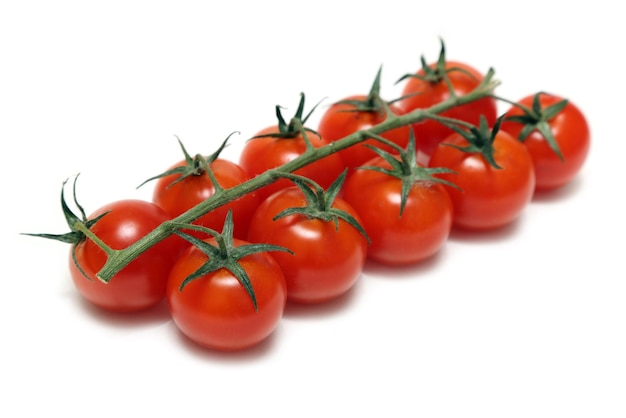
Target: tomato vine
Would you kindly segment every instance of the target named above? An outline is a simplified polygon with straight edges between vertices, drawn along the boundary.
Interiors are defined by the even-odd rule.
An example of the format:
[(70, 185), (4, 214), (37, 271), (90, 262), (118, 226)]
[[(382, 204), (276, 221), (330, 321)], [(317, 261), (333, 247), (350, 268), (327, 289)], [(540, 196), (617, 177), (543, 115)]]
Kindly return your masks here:
[[(386, 109), (387, 117), (385, 121), (369, 129), (358, 131), (328, 145), (318, 148), (310, 148), (302, 155), (278, 167), (266, 171), (235, 187), (217, 191), (214, 195), (173, 219), (164, 222), (136, 242), (124, 249), (110, 251), (106, 262), (102, 268), (97, 274), (97, 278), (103, 282), (108, 283), (119, 271), (144, 252), (160, 241), (175, 233), (181, 224), (190, 224), (206, 213), (284, 177), (283, 174), (292, 172), (336, 152), (345, 149), (389, 130), (419, 122), (444, 111), (491, 96), (495, 88), (499, 85), (499, 81), (494, 78), (494, 72), (491, 68), (479, 85), (472, 91), (464, 95), (453, 96), (442, 102), (425, 109), (417, 109), (402, 115), (396, 115)], [(294, 118), (290, 123), (293, 129), (306, 136), (306, 131), (300, 119)]]

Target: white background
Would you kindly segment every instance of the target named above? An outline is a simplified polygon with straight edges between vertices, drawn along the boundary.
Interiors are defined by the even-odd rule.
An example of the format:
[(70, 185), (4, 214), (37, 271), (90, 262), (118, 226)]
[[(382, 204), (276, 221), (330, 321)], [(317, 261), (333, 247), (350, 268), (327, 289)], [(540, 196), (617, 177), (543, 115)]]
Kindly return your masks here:
[[(527, 1), (520, 3), (494, 2), (239, 1), (218, 2), (110, 1), (7, 1), (0, 6), (0, 152), (3, 187), (1, 229), (3, 267), (0, 309), (0, 416), (147, 416), (151, 415), (316, 417), (325, 416), (431, 417), (626, 417), (626, 277), (624, 265), (623, 164), (626, 149), (623, 109), (626, 92), (622, 81), (624, 26), (614, 2), (574, 3)], [(439, 36), (447, 42), (448, 58), (467, 62), (484, 72), (492, 66), (502, 83), (497, 93), (512, 100), (544, 89), (568, 97), (587, 114), (592, 130), (592, 150), (581, 174), (567, 189), (535, 199), (517, 223), (502, 231), (477, 235), (455, 233), (436, 258), (412, 268), (391, 269), (369, 264), (361, 280), (345, 298), (327, 305), (308, 308), (289, 306), (275, 335), (251, 351), (227, 355), (201, 349), (182, 337), (162, 307), (130, 317), (101, 313), (80, 300), (67, 272), (67, 245), (20, 235), (21, 231), (60, 233), (67, 231), (58, 200), (62, 181), (80, 172), (78, 196), (88, 213), (113, 199), (150, 197), (150, 188), (135, 189), (145, 178), (157, 174), (182, 157), (174, 136), (179, 135), (191, 153), (211, 153), (229, 133), (238, 130), (224, 156), (235, 159), (242, 143), (259, 130), (274, 123), (274, 105), (281, 104), (291, 116), (303, 91), (310, 107), (324, 98), (323, 106), (350, 94), (367, 92), (379, 66), (383, 65), (383, 94), (390, 100), (401, 93), (397, 78), (418, 68), (421, 54), (432, 62), (439, 52)], [(314, 126), (321, 110), (310, 119)]]

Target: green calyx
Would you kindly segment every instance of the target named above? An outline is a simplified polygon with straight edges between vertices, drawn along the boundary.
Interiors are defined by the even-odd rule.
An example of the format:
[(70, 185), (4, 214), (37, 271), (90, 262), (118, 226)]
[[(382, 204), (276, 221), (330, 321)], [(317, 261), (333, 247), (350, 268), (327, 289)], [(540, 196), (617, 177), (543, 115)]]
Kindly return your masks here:
[(399, 179), (402, 183), (401, 192), (401, 203), (399, 216), (402, 216), (410, 192), (413, 186), (419, 182), (438, 182), (458, 189), (460, 188), (451, 182), (432, 176), (436, 174), (447, 173), (454, 173), (454, 171), (446, 168), (429, 168), (420, 166), (417, 162), (417, 157), (414, 132), (411, 127), (409, 141), (406, 150), (396, 144), (384, 138), (377, 135), (372, 135), (375, 139), (389, 145), (397, 151), (395, 155), (372, 145), (364, 144), (374, 151), (387, 162), (392, 168), (388, 168), (373, 166), (363, 166), (356, 168), (377, 171)]
[[(226, 217), (222, 233), (202, 226), (188, 224), (174, 225), (176, 228), (174, 232), (195, 246), (209, 257), (207, 261), (193, 273), (184, 279), (179, 288), (179, 292), (183, 290), (190, 282), (208, 274), (224, 268), (234, 275), (248, 293), (256, 311), (258, 311), (258, 306), (256, 296), (248, 274), (238, 261), (245, 257), (257, 253), (276, 251), (284, 251), (292, 253), (289, 249), (280, 246), (268, 244), (248, 244), (235, 247), (233, 236), (233, 228), (232, 211), (229, 211)], [(204, 232), (214, 237), (217, 245), (212, 244), (181, 231), (181, 229), (189, 229)]]
[[(485, 117), (481, 114), (479, 125), (476, 126), (452, 119), (441, 117), (433, 118), (445, 124), (466, 139), (470, 145), (463, 147), (443, 142), (441, 145), (450, 146), (464, 152), (471, 153), (480, 153), (491, 166), (497, 169), (502, 169), (495, 160), (493, 143), (495, 139), (505, 115), (500, 116), (495, 122), (493, 127), (490, 128)], [(459, 125), (465, 126), (465, 129), (461, 128)]]
[(336, 102), (334, 104), (341, 104), (351, 106), (351, 109), (340, 110), (344, 112), (374, 112), (382, 115), (389, 112), (388, 106), (389, 104), (380, 97), (382, 65), (378, 70), (377, 74), (368, 94), (363, 100), (349, 99)]
[(305, 97), (304, 93), (300, 93), (300, 99), (298, 107), (295, 114), (288, 123), (286, 121), (282, 114), (280, 105), (276, 105), (276, 116), (278, 120), (278, 132), (274, 132), (267, 134), (256, 136), (250, 139), (253, 139), (266, 137), (279, 138), (294, 138), (300, 135), (304, 136), (308, 144), (308, 138), (306, 138), (306, 132), (310, 132), (319, 135), (316, 131), (305, 127), (307, 121), (319, 104), (317, 104), (304, 116)]
[(444, 41), (440, 37), (441, 48), (437, 62), (432, 66), (428, 65), (423, 55), (420, 57), (422, 74), (412, 73), (406, 74), (399, 79), (396, 83), (398, 83), (409, 78), (415, 78), (433, 84), (437, 84), (443, 81), (446, 83), (450, 91), (452, 97), (454, 97), (455, 93), (452, 85), (447, 75), (452, 72), (461, 72), (473, 78), (474, 76), (464, 68), (456, 67), (446, 67), (446, 50)]
[(548, 93), (539, 92), (534, 96), (531, 109), (518, 103), (512, 102), (504, 100), (523, 111), (524, 115), (515, 115), (506, 117), (507, 121), (519, 123), (524, 125), (517, 139), (524, 142), (530, 134), (536, 130), (542, 134), (550, 147), (563, 162), (564, 158), (557, 143), (549, 123), (556, 116), (569, 104), (567, 99), (562, 100), (554, 104), (542, 108), (540, 100), (540, 95)]
[(180, 139), (176, 137), (178, 141), (185, 158), (185, 164), (175, 167), (160, 174), (152, 177), (146, 180), (137, 187), (138, 188), (151, 181), (171, 175), (178, 174), (178, 177), (166, 187), (170, 187), (179, 182), (191, 176), (200, 176), (205, 174), (209, 176), (213, 184), (216, 189), (221, 189), (209, 165), (217, 159), (227, 144), (228, 141), (235, 132), (233, 132), (225, 139), (217, 150), (212, 154), (208, 156), (204, 156), (197, 154), (193, 157), (188, 153)]
[(76, 259), (75, 249), (77, 245), (87, 239), (91, 239), (109, 255), (112, 250), (89, 230), (94, 225), (108, 213), (108, 211), (91, 220), (88, 219), (83, 208), (79, 203), (76, 197), (76, 183), (79, 175), (76, 175), (73, 184), (73, 200), (80, 213), (80, 216), (76, 215), (69, 207), (66, 201), (64, 191), (67, 180), (63, 182), (61, 193), (61, 203), (63, 214), (71, 231), (63, 234), (31, 233), (24, 233), (23, 235), (33, 236), (43, 238), (54, 240), (70, 244), (72, 244), (72, 250), (71, 255), (74, 264), (84, 277), (91, 281), (91, 278), (85, 273)]
[(306, 177), (290, 173), (284, 173), (280, 176), (289, 179), (303, 192), (307, 202), (307, 206), (288, 208), (278, 213), (272, 220), (276, 220), (291, 215), (302, 215), (310, 219), (319, 219), (325, 222), (334, 222), (336, 230), (338, 230), (340, 219), (357, 229), (366, 239), (369, 245), (370, 239), (365, 230), (353, 216), (347, 212), (333, 207), (333, 204), (345, 180), (348, 170), (344, 170), (340, 176), (330, 185), (326, 191), (314, 181)]

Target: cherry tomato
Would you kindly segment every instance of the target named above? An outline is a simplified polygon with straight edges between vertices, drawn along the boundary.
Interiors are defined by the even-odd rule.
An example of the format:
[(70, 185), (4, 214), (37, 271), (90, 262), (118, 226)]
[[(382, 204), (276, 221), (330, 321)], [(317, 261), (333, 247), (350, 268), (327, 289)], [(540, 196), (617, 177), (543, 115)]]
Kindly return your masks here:
[[(453, 216), (451, 199), (442, 184), (433, 180), (422, 180), (413, 182), (408, 193), (404, 207), (401, 213), (402, 191), (402, 179), (382, 172), (366, 169), (359, 169), (346, 181), (343, 197), (356, 211), (359, 215), (365, 230), (370, 237), (371, 243), (368, 249), (368, 258), (387, 265), (403, 265), (416, 263), (432, 256), (440, 250), (448, 238), (452, 225)], [(364, 165), (374, 167), (391, 168), (390, 163), (381, 157), (374, 157)]]
[[(255, 293), (258, 310), (256, 310), (248, 292), (231, 271), (221, 268), (192, 280), (181, 289), (181, 283), (208, 261), (209, 257), (196, 246), (190, 245), (178, 259), (171, 270), (167, 286), (166, 297), (173, 320), (182, 333), (196, 343), (209, 348), (227, 351), (241, 350), (256, 345), (272, 334), (281, 319), (286, 301), (286, 286), (283, 274), (278, 264), (268, 252), (261, 252), (248, 255), (237, 261), (247, 274)], [(235, 248), (248, 243), (236, 238), (233, 242)], [(216, 245), (215, 238), (210, 238), (206, 242)]]
[[(169, 271), (181, 251), (188, 243), (176, 236), (170, 236), (147, 250), (122, 269), (106, 284), (95, 276), (106, 262), (106, 254), (92, 240), (86, 239), (79, 242), (73, 251), (78, 268), (71, 255), (69, 265), (72, 279), (79, 292), (86, 300), (106, 310), (121, 312), (139, 311), (153, 306), (163, 300)], [(124, 249), (144, 236), (169, 218), (168, 214), (154, 203), (138, 200), (122, 200), (104, 206), (93, 213), (88, 219), (93, 219), (107, 212), (104, 216), (89, 229), (107, 245), (114, 249)]]
[[(335, 103), (322, 116), (317, 130), (326, 140), (335, 141), (361, 130), (366, 130), (387, 120), (385, 114), (375, 111), (356, 110), (354, 105), (339, 103)], [(374, 139), (369, 139), (338, 152), (345, 165), (351, 169), (361, 165), (377, 155), (363, 144), (369, 144), (388, 151), (392, 148)], [(405, 126), (384, 132), (381, 136), (402, 147), (407, 145), (409, 133), (409, 126)], [(364, 101), (368, 97), (364, 95), (355, 95), (346, 98), (342, 101)], [(400, 109), (396, 106), (389, 106), (397, 115), (401, 113)]]
[[(291, 161), (304, 154), (307, 149), (307, 145), (300, 127), (304, 127), (306, 122), (312, 111), (306, 117), (302, 116), (304, 105), (304, 95), (302, 94), (298, 110), (288, 124), (283, 118), (280, 111), (280, 107), (277, 107), (278, 124), (261, 130), (250, 140), (246, 143), (240, 155), (239, 163), (250, 176), (254, 177), (270, 169), (275, 168)], [(328, 156), (303, 167), (293, 173), (312, 179), (325, 189), (341, 175), (345, 167), (340, 157), (336, 152)], [(288, 179), (280, 179), (258, 190), (261, 201), (278, 190), (293, 185)], [(306, 136), (314, 148), (324, 147), (332, 142), (307, 129)]]
[[(367, 239), (358, 230), (343, 219), (332, 220), (309, 217), (300, 213), (290, 215), (273, 220), (276, 215), (288, 208), (307, 206), (307, 200), (300, 188), (293, 186), (278, 191), (267, 198), (258, 208), (253, 216), (248, 236), (248, 241), (269, 243), (290, 249), (294, 253), (278, 252), (273, 255), (284, 272), (288, 291), (288, 300), (301, 303), (319, 303), (338, 297), (350, 289), (361, 275), (367, 252)], [(358, 215), (342, 198), (335, 198), (331, 207), (348, 213), (358, 221)]]
[[(416, 76), (407, 76), (407, 81), (403, 89), (402, 96), (409, 96), (398, 102), (403, 114), (408, 113), (416, 109), (428, 108), (449, 99), (452, 95), (462, 96), (472, 91), (482, 82), (484, 75), (468, 64), (455, 61), (446, 61), (445, 56), (443, 42), (439, 60), (417, 71)], [(491, 127), (497, 119), (497, 102), (495, 98), (485, 97), (476, 101), (455, 107), (439, 114), (442, 116), (457, 119), (478, 126), (481, 115), (483, 115)], [(426, 163), (439, 143), (454, 132), (451, 128), (434, 120), (427, 120), (412, 125), (416, 136), (418, 153), (420, 153), (422, 162)]]
[[(196, 172), (181, 179), (181, 174), (172, 174), (159, 178), (155, 185), (152, 198), (153, 202), (165, 210), (171, 217), (175, 217), (185, 212), (216, 193), (216, 188), (208, 174), (202, 168), (198, 168)], [(252, 214), (260, 202), (260, 197), (256, 192), (252, 192), (215, 209), (198, 218), (194, 223), (219, 231), (222, 227), (227, 213), (232, 210), (235, 228), (234, 237), (245, 238)], [(224, 190), (238, 185), (250, 179), (250, 177), (242, 167), (235, 163), (221, 158), (218, 158), (210, 162), (209, 166), (217, 182)], [(185, 159), (169, 168), (184, 167), (190, 163)]]
[[(385, 103), (380, 96), (380, 83), (382, 67), (381, 66), (368, 95), (360, 94), (349, 96), (331, 105), (322, 116), (319, 122), (317, 132), (326, 139), (334, 142), (358, 131), (367, 130), (387, 120), (387, 110), (398, 115), (403, 112), (397, 105)], [(374, 139), (370, 138), (359, 144), (339, 151), (342, 161), (351, 170), (361, 165), (378, 154), (363, 144), (367, 144), (392, 152), (392, 147)], [(407, 147), (409, 136), (409, 126), (403, 126), (383, 133), (379, 135), (403, 148)]]
[[(507, 117), (502, 124), (501, 129), (522, 141), (530, 153), (534, 164), (536, 179), (536, 190), (542, 190), (555, 189), (568, 183), (575, 177), (582, 167), (588, 154), (590, 146), (590, 130), (586, 118), (580, 109), (570, 101), (564, 102), (562, 97), (548, 94), (540, 94), (525, 97), (517, 103), (531, 112), (527, 112), (518, 106), (512, 106), (506, 115)], [(555, 115), (550, 114), (550, 107), (561, 103), (565, 104)], [(554, 149), (540, 128), (546, 129), (548, 136), (552, 136), (557, 149)], [(536, 127), (525, 136), (521, 134), (526, 128), (527, 124)], [(511, 117), (522, 117), (528, 121), (523, 122), (507, 119)], [(539, 101), (535, 107), (535, 101), (538, 96)]]
[(483, 153), (463, 151), (457, 148), (469, 146), (468, 140), (458, 133), (452, 135), (436, 148), (429, 163), (433, 167), (443, 167), (453, 170), (456, 174), (448, 173), (437, 176), (456, 185), (462, 190), (446, 186), (453, 203), (454, 211), (454, 226), (467, 229), (481, 230), (501, 227), (515, 220), (530, 201), (534, 192), (535, 182), (532, 160), (526, 148), (512, 136), (503, 131), (496, 131), (490, 147), (493, 159), (500, 168), (493, 167)]

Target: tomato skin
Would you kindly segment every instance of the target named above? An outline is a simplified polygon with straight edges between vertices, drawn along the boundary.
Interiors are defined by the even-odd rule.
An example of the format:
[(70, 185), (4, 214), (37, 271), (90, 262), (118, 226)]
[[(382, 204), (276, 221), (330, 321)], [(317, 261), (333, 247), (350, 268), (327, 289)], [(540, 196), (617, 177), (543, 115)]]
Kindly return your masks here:
[[(563, 110), (552, 119), (548, 121), (549, 126), (563, 156), (564, 160), (560, 159), (556, 153), (552, 150), (542, 134), (535, 129), (523, 142), (533, 159), (535, 170), (537, 190), (547, 190), (559, 188), (570, 182), (578, 173), (586, 160), (590, 147), (590, 129), (587, 121), (581, 110), (574, 104), (570, 100)], [(506, 131), (517, 139), (523, 128), (523, 124), (505, 120), (501, 126), (501, 130)], [(540, 99), (541, 107), (545, 108), (563, 100), (560, 96), (541, 94)], [(534, 95), (529, 95), (518, 102), (527, 107), (532, 107)], [(523, 111), (514, 105), (505, 116), (523, 115)]]
[[(268, 243), (288, 248), (295, 254), (280, 252), (273, 254), (284, 273), (288, 292), (288, 301), (311, 304), (325, 302), (343, 295), (356, 283), (362, 272), (367, 253), (367, 240), (357, 229), (340, 218), (337, 230), (334, 222), (314, 218), (310, 219), (301, 214), (290, 215), (273, 221), (274, 216), (286, 208), (307, 206), (307, 201), (302, 191), (295, 186), (280, 190), (268, 197), (258, 208), (253, 217), (248, 237), (250, 242)], [(359, 221), (356, 212), (342, 198), (334, 198), (333, 207), (349, 213)]]
[(493, 156), (500, 169), (492, 167), (481, 153), (468, 153), (446, 145), (451, 144), (464, 147), (468, 145), (468, 141), (456, 132), (437, 147), (430, 161), (430, 167), (445, 167), (454, 171), (458, 174), (440, 174), (439, 177), (457, 185), (462, 191), (446, 185), (454, 206), (454, 226), (465, 229), (484, 230), (502, 227), (517, 218), (532, 198), (535, 185), (535, 179), (532, 161), (529, 153), (521, 143), (505, 132), (499, 130), (493, 143), (494, 152)]
[[(399, 105), (404, 115), (416, 109), (428, 108), (451, 98), (449, 87), (444, 80), (434, 83), (414, 78), (408, 78), (401, 95), (413, 95), (400, 101)], [(416, 146), (418, 153), (422, 155), (421, 160), (426, 163), (439, 143), (452, 134), (453, 130), (441, 123), (433, 120), (425, 120), (419, 123), (412, 125), (416, 139)], [(489, 126), (493, 126), (497, 118), (497, 100), (491, 97), (485, 97), (476, 101), (462, 105), (440, 113), (441, 116), (457, 119), (476, 125), (480, 123), (480, 116), (484, 115)], [(483, 79), (483, 75), (474, 68), (466, 64), (454, 61), (446, 61), (445, 69), (460, 68), (465, 72), (455, 70), (447, 73), (449, 79), (456, 96), (463, 96), (475, 89)], [(417, 75), (424, 75), (424, 70), (418, 70)], [(434, 68), (436, 64), (432, 63), (429, 67)]]
[[(210, 178), (205, 172), (200, 175), (191, 175), (174, 184), (181, 174), (174, 174), (159, 178), (154, 186), (152, 201), (163, 209), (173, 218), (185, 212), (216, 193), (216, 189)], [(241, 239), (245, 238), (252, 214), (260, 202), (260, 198), (256, 192), (252, 192), (215, 209), (197, 219), (194, 223), (221, 232), (227, 212), (231, 209), (234, 222), (234, 236)], [(209, 165), (219, 185), (225, 189), (234, 187), (250, 179), (245, 170), (237, 164), (227, 160), (218, 158)], [(170, 169), (186, 165), (187, 161), (183, 160), (173, 165)], [(202, 238), (206, 236), (194, 231), (187, 231), (192, 235)]]
[[(270, 169), (277, 167), (295, 159), (306, 151), (306, 143), (300, 134), (292, 138), (268, 137), (253, 138), (246, 143), (240, 155), (239, 163), (250, 176), (254, 177)], [(297, 170), (293, 173), (312, 179), (322, 187), (327, 188), (341, 174), (345, 167), (339, 155), (335, 153)], [(273, 193), (283, 188), (293, 186), (292, 181), (285, 179), (280, 179), (258, 190), (261, 201)], [(330, 144), (329, 140), (308, 131), (307, 135), (313, 147), (317, 148)], [(259, 131), (255, 136), (270, 134), (279, 132), (279, 126), (273, 126)]]
[[(143, 310), (152, 307), (164, 299), (165, 289), (169, 271), (181, 250), (188, 244), (177, 236), (171, 236), (153, 246), (121, 270), (106, 284), (96, 278), (96, 274), (102, 267), (106, 260), (105, 253), (92, 241), (87, 239), (77, 244), (75, 250), (76, 260), (89, 279), (80, 272), (74, 263), (70, 254), (69, 265), (71, 277), (76, 288), (86, 300), (103, 309), (116, 312), (131, 312)], [(93, 219), (103, 213), (111, 211), (90, 228), (101, 240), (113, 249), (124, 249), (170, 218), (163, 210), (153, 203), (133, 199), (115, 202), (102, 207), (93, 213), (89, 219)]]
[[(225, 351), (242, 350), (253, 346), (264, 340), (274, 331), (283, 315), (286, 299), (286, 286), (283, 274), (273, 257), (268, 253), (255, 253), (244, 257), (238, 261), (248, 275), (256, 296), (258, 307), (257, 312), (249, 295), (234, 275), (226, 269), (220, 269), (191, 281), (180, 291), (180, 284), (207, 261), (207, 255), (193, 245), (186, 249), (176, 262), (170, 272), (166, 294), (167, 303), (174, 322), (184, 335), (200, 345), (208, 348)], [(234, 239), (234, 246), (245, 245), (245, 241)], [(215, 240), (211, 238), (206, 241), (215, 245)]]
[[(323, 137), (330, 141), (336, 141), (346, 136), (361, 130), (367, 130), (385, 121), (385, 115), (375, 111), (356, 111), (353, 105), (342, 103), (335, 103), (327, 109), (320, 119), (317, 131)], [(344, 164), (352, 170), (378, 155), (363, 144), (369, 144), (390, 152), (394, 151), (391, 147), (371, 138), (361, 143), (340, 151), (339, 154)], [(384, 132), (380, 136), (404, 148), (407, 146), (409, 135), (409, 125)], [(342, 100), (361, 101), (366, 101), (368, 96), (364, 95), (353, 95)], [(403, 111), (397, 106), (393, 104), (389, 106), (392, 112), (399, 115)]]
[[(434, 255), (443, 247), (451, 231), (453, 216), (452, 202), (442, 184), (434, 181), (419, 181), (414, 184), (409, 193), (402, 216), (400, 216), (400, 210), (402, 183), (400, 179), (377, 171), (361, 169), (355, 171), (345, 184), (343, 197), (359, 214), (364, 228), (370, 237), (371, 243), (368, 249), (368, 258), (377, 262), (388, 265), (405, 265), (417, 263)], [(376, 157), (366, 163), (367, 166), (390, 168), (390, 164), (382, 158)]]

